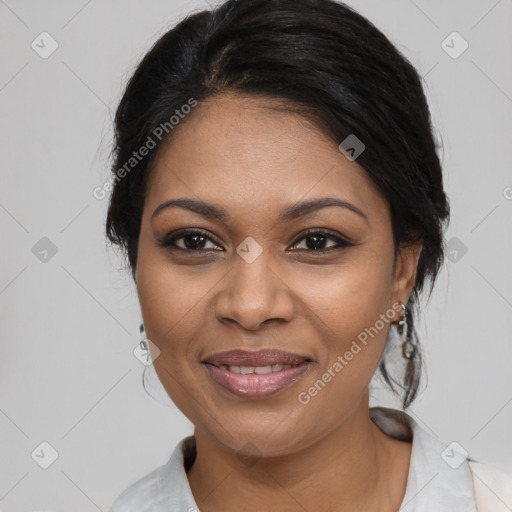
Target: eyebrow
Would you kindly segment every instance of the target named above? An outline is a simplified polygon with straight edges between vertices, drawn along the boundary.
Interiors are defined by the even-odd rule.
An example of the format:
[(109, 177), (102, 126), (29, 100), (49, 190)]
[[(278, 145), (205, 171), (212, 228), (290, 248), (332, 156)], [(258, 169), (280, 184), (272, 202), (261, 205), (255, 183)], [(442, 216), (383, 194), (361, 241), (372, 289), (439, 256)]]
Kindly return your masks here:
[[(325, 197), (305, 201), (291, 205), (284, 210), (279, 216), (278, 220), (281, 222), (289, 221), (323, 208), (335, 206), (347, 209), (355, 213), (359, 216), (368, 221), (366, 214), (354, 205), (347, 201), (332, 197)], [(185, 198), (179, 198), (166, 201), (158, 206), (154, 211), (150, 219), (152, 219), (163, 210), (172, 207), (178, 207), (189, 210), (207, 218), (222, 221), (229, 219), (230, 217), (226, 211), (222, 208), (213, 204), (193, 199)]]

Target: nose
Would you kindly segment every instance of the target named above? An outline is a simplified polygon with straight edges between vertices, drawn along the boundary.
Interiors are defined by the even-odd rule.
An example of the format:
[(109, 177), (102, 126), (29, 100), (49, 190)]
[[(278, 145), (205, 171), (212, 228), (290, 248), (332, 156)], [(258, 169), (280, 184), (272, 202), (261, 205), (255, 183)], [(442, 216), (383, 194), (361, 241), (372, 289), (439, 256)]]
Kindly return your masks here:
[(216, 298), (215, 305), (215, 313), (218, 320), (224, 323), (235, 323), (247, 330), (258, 330), (263, 323), (272, 320), (288, 322), (293, 318), (294, 304), (290, 290), (286, 283), (278, 276), (276, 271), (271, 269), (263, 253), (253, 263), (247, 263), (241, 258), (235, 259), (234, 267), (221, 282), (222, 287)]

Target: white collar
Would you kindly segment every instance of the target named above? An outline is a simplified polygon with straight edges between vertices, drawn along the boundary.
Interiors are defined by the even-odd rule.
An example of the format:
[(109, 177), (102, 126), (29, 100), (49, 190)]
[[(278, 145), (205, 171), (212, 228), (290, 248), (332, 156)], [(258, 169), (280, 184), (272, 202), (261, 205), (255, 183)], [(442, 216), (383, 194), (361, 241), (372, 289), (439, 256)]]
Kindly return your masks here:
[(450, 454), (450, 449), (446, 452), (447, 446), (423, 430), (414, 419), (402, 411), (378, 407), (372, 407), (370, 411), (370, 417), (381, 430), (392, 437), (410, 440), (412, 437), (412, 450), (405, 495), (400, 508), (400, 512), (464, 512), (477, 512), (473, 487), (472, 475), (467, 459), (454, 470), (442, 456), (443, 452)]
[[(412, 438), (412, 452), (405, 495), (399, 512), (477, 512), (475, 502), (471, 472), (467, 459), (454, 470), (442, 457), (442, 452), (446, 449), (445, 445), (425, 432), (412, 417), (401, 411), (373, 406), (370, 410), (370, 418), (382, 431), (391, 436), (403, 440)], [(133, 484), (120, 495), (111, 508), (109, 512), (162, 512), (172, 510), (188, 511), (193, 509), (199, 511), (190, 487), (184, 465), (185, 459), (195, 452), (195, 441), (193, 436), (188, 436), (180, 441), (174, 450), (168, 462)]]

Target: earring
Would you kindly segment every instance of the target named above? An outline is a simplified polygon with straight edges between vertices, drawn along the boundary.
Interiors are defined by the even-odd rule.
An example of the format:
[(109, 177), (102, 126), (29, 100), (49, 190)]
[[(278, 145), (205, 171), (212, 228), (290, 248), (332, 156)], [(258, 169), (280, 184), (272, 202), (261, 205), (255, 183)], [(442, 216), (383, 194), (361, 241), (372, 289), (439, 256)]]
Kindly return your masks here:
[(140, 336), (140, 340), (139, 344), (141, 349), (144, 353), (146, 353), (147, 360), (149, 361), (149, 349), (145, 335), (145, 329), (143, 323), (141, 323), (139, 328)]
[(401, 302), (399, 303), (403, 310), (403, 314), (402, 319), (398, 322), (399, 328), (399, 332), (403, 339), (402, 346), (402, 354), (404, 358), (410, 360), (414, 356), (415, 348), (413, 344), (411, 343), (409, 329), (407, 323), (407, 315), (409, 314), (405, 305)]

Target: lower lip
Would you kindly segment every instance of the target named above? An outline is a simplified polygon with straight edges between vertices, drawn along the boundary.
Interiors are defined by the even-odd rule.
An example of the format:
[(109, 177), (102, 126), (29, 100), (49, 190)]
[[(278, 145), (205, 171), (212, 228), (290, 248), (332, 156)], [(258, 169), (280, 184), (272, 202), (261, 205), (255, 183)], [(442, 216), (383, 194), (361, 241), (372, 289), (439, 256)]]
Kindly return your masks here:
[(241, 374), (222, 369), (210, 364), (205, 364), (211, 378), (217, 383), (236, 396), (246, 398), (261, 398), (273, 395), (290, 386), (300, 379), (309, 367), (308, 362), (288, 369), (266, 374)]

